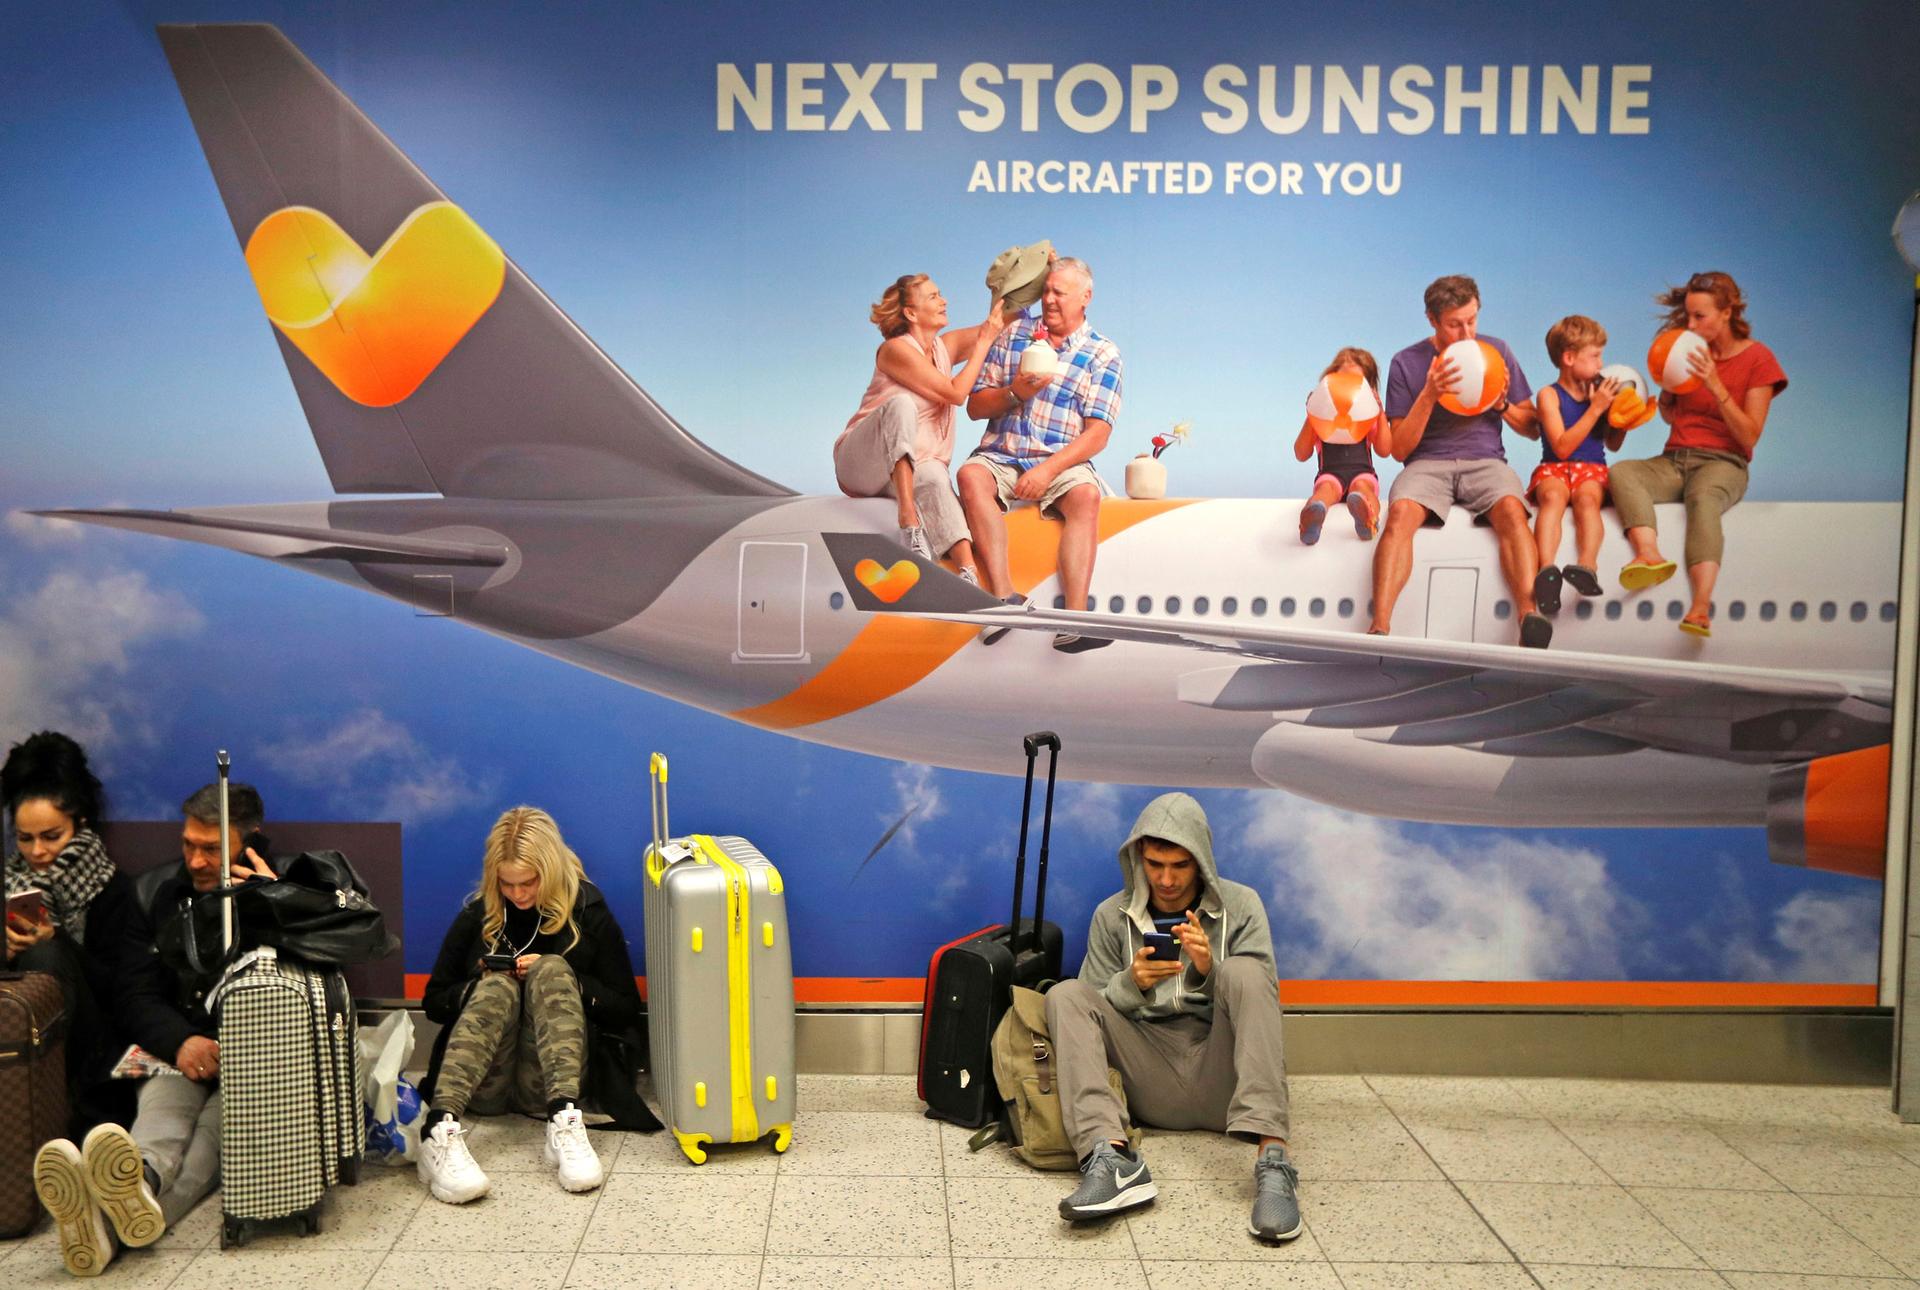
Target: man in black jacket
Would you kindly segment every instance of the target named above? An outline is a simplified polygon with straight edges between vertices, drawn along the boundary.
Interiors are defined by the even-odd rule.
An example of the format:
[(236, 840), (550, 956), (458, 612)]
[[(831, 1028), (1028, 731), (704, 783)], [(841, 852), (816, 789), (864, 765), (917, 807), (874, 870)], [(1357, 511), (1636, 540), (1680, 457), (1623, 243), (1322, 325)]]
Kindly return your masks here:
[[(172, 1065), (180, 1075), (155, 1075), (142, 1081), (132, 1133), (116, 1124), (100, 1124), (77, 1150), (65, 1140), (47, 1144), (36, 1161), (36, 1181), (51, 1212), (60, 1196), (69, 1198), (70, 1219), (59, 1213), (64, 1261), (78, 1275), (98, 1274), (115, 1254), (108, 1224), (124, 1246), (148, 1246), (189, 1212), (218, 1183), (221, 1112), (218, 1030), (204, 1003), (220, 972), (201, 974), (167, 965), (156, 946), (159, 926), (191, 897), (220, 887), (221, 848), (218, 787), (209, 783), (182, 803), (181, 864), (159, 866), (134, 881), (135, 894), (116, 926), (97, 929), (120, 948), (115, 973), (114, 1008), (121, 1030), (150, 1055)], [(275, 877), (265, 858), (245, 849), (242, 840), (260, 828), (265, 814), (259, 793), (249, 785), (230, 784), (228, 818), (234, 882)], [(196, 936), (203, 945), (219, 945), (222, 930), (216, 901), (197, 912)]]

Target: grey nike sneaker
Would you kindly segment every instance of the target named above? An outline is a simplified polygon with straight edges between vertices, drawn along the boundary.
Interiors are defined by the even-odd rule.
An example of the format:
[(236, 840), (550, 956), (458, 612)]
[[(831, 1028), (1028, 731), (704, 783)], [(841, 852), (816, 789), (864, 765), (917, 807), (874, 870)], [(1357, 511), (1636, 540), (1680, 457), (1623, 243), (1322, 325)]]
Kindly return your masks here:
[(1298, 1172), (1282, 1146), (1270, 1143), (1261, 1153), (1255, 1165), (1255, 1197), (1249, 1227), (1250, 1233), (1263, 1242), (1278, 1243), (1297, 1238), (1304, 1229), (1297, 1198)]
[(1071, 1222), (1103, 1218), (1147, 1204), (1158, 1195), (1143, 1157), (1127, 1157), (1110, 1144), (1102, 1144), (1081, 1166), (1082, 1182), (1072, 1194), (1060, 1202), (1059, 1211), (1062, 1217)]
[(924, 528), (917, 526), (900, 528), (900, 542), (914, 554), (924, 560), (931, 562), (935, 559)]

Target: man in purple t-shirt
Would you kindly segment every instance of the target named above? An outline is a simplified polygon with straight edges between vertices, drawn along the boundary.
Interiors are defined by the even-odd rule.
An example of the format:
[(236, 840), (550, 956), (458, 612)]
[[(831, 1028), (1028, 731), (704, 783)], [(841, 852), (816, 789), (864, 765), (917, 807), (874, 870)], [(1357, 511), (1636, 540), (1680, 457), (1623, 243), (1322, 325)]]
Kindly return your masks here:
[[(1411, 573), (1413, 534), (1426, 523), (1444, 523), (1449, 508), (1457, 503), (1486, 518), (1498, 538), (1501, 566), (1520, 617), (1521, 645), (1542, 649), (1551, 642), (1552, 623), (1536, 609), (1532, 589), (1537, 570), (1537, 551), (1529, 529), (1521, 481), (1504, 459), (1502, 424), (1531, 439), (1539, 434), (1531, 389), (1514, 354), (1502, 340), (1477, 335), (1479, 300), (1476, 282), (1460, 274), (1436, 279), (1425, 291), (1426, 314), (1434, 334), (1398, 352), (1391, 361), (1385, 404), (1395, 459), (1406, 463), (1391, 487), (1388, 516), (1376, 550), (1373, 569), (1374, 613), (1370, 634), (1388, 634), (1396, 602)], [(1462, 416), (1441, 407), (1438, 399), (1458, 384), (1458, 367), (1441, 357), (1448, 345), (1470, 339), (1482, 339), (1501, 355), (1510, 377), (1503, 398), (1477, 416)]]

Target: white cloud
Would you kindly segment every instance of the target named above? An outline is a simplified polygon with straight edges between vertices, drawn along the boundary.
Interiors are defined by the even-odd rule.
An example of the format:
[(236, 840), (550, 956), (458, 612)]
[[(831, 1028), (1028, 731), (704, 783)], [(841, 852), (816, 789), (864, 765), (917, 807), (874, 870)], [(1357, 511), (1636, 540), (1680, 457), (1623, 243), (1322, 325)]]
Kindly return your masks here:
[(1877, 978), (1882, 899), (1877, 888), (1873, 893), (1824, 894), (1806, 891), (1795, 895), (1776, 911), (1767, 944), (1758, 944), (1750, 937), (1738, 937), (1727, 948), (1728, 973), (1733, 979), (1830, 983), (1871, 982)]
[(155, 739), (154, 718), (145, 690), (123, 683), (140, 648), (158, 640), (194, 635), (205, 626), (203, 615), (178, 592), (155, 588), (143, 573), (121, 569), (94, 572), (68, 567), (54, 569), (37, 588), (9, 591), (0, 614), (0, 733), (14, 740), (42, 727), (64, 730), (96, 754), (120, 744), (142, 745)]
[(4, 523), (6, 531), (26, 545), (37, 548), (56, 547), (69, 547), (82, 541), (88, 532), (86, 526), (76, 521), (51, 519), (20, 510), (6, 512)]
[(919, 828), (945, 815), (947, 808), (935, 768), (922, 764), (901, 763), (894, 768), (891, 777), (895, 800), (880, 815), (884, 827), (892, 827), (896, 821), (904, 820), (888, 844), (889, 849), (897, 847), (904, 851), (917, 850)]
[(1129, 822), (1122, 813), (1123, 790), (1117, 785), (1104, 783), (1063, 783), (1060, 787), (1056, 804), (1057, 823), (1070, 826), (1096, 839), (1111, 838), (1113, 847), (1117, 849), (1124, 837)]
[(402, 723), (370, 707), (347, 716), (330, 729), (315, 733), (295, 732), (262, 750), (264, 762), (292, 782), (327, 792), (335, 806), (370, 820), (397, 820), (414, 823), (448, 814), (484, 800), (491, 792), (493, 782), (468, 774), (454, 758), (429, 751)]
[(1290, 923), (1307, 925), (1313, 938), (1306, 945), (1277, 936), (1283, 976), (1473, 980), (1616, 978), (1623, 974), (1620, 947), (1643, 916), (1635, 904), (1615, 890), (1600, 853), (1521, 834), (1432, 844), (1397, 822), (1352, 814), (1277, 792), (1250, 795), (1251, 808), (1235, 846), (1236, 864), (1263, 863), (1271, 906)]

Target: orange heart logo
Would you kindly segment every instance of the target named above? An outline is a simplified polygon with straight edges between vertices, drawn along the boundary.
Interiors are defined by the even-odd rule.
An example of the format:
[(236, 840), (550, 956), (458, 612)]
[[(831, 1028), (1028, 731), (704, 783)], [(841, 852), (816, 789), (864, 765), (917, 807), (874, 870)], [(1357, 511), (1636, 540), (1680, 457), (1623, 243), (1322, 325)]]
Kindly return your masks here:
[(370, 407), (390, 407), (411, 395), (496, 300), (504, 284), (505, 254), (464, 211), (448, 202), (432, 202), (418, 207), (371, 257), (324, 212), (298, 205), (276, 211), (261, 222), (247, 242), (245, 257), (269, 319), (348, 398)]
[(853, 571), (857, 579), (876, 597), (884, 603), (895, 603), (917, 584), (921, 571), (913, 562), (904, 559), (897, 561), (889, 568), (868, 557), (857, 562)]

